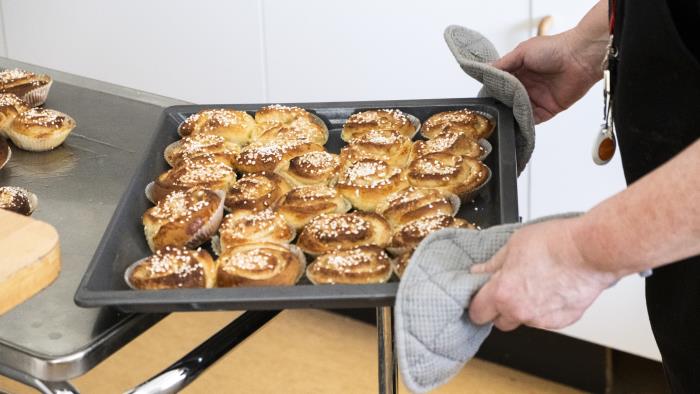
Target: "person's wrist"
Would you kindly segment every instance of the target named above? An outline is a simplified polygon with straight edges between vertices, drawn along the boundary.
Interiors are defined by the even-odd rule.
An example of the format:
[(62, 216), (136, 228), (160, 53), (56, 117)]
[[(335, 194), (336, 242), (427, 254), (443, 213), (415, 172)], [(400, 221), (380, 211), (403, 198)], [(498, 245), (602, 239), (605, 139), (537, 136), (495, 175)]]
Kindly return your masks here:
[(593, 32), (580, 26), (578, 26), (562, 33), (562, 38), (566, 44), (566, 49), (569, 56), (585, 75), (592, 85), (603, 77), (603, 70), (602, 66), (606, 52), (609, 36), (607, 32)]
[(572, 218), (567, 221), (566, 233), (570, 240), (576, 253), (579, 257), (577, 263), (581, 265), (586, 271), (594, 273), (601, 281), (612, 284), (629, 273), (624, 270), (621, 270), (607, 250), (604, 242), (600, 239), (601, 233), (600, 228), (596, 228), (588, 213), (577, 217)]

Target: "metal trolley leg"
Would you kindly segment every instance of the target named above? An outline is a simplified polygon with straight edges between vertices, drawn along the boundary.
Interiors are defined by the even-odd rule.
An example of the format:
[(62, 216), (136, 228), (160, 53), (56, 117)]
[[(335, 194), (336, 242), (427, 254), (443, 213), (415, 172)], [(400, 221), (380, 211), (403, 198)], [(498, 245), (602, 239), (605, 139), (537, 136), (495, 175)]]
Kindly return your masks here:
[(278, 314), (281, 311), (247, 311), (202, 344), (156, 376), (144, 383), (127, 392), (131, 394), (156, 394), (175, 393), (181, 390), (191, 382), (207, 368)]
[(378, 342), (379, 382), (379, 394), (393, 394), (397, 393), (397, 364), (394, 349), (393, 314), (393, 307), (381, 307), (376, 309), (377, 317)]

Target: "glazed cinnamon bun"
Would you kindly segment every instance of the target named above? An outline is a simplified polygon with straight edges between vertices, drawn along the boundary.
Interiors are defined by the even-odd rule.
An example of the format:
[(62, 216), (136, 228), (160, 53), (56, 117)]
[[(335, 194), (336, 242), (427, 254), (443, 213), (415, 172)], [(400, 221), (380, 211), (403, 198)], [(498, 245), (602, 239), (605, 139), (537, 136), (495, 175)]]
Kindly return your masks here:
[(257, 130), (257, 125), (253, 117), (246, 112), (229, 109), (207, 109), (199, 112), (187, 118), (178, 128), (178, 133), (183, 137), (195, 134), (213, 134), (224, 138), (228, 141), (242, 146), (247, 144)]
[(359, 136), (351, 140), (349, 144), (341, 149), (340, 157), (343, 164), (345, 166), (363, 159), (369, 159), (382, 160), (391, 166), (398, 167), (405, 167), (408, 163), (412, 147), (411, 139), (394, 130), (371, 130), (366, 133)]
[(355, 208), (365, 211), (375, 211), (377, 205), (389, 195), (408, 186), (404, 175), (402, 169), (396, 167), (392, 167), (383, 161), (374, 159), (362, 159), (358, 161), (350, 164), (341, 171), (336, 187), (341, 194), (350, 201)]
[(224, 195), (223, 191), (214, 191), (198, 187), (183, 191), (176, 191), (168, 195), (146, 211), (142, 218), (146, 239), (150, 248), (154, 252), (166, 246), (185, 247), (192, 248), (197, 247), (208, 240), (216, 231), (222, 220)]
[(460, 199), (455, 194), (432, 189), (421, 189), (413, 187), (408, 188), (390, 195), (377, 206), (377, 213), (381, 214), (393, 227), (398, 227), (420, 218), (429, 216), (442, 215), (454, 216), (460, 208)]
[(23, 188), (11, 186), (0, 187), (0, 209), (8, 210), (20, 214), (27, 216), (30, 216), (38, 206), (38, 199), (36, 195)]
[(250, 144), (244, 148), (239, 155), (236, 163), (236, 167), (239, 171), (248, 173), (265, 171), (272, 172), (276, 172), (288, 167), (290, 160), (305, 153), (316, 151), (324, 151), (323, 146), (315, 143), (303, 140), (281, 140), (277, 141), (257, 141)]
[(302, 228), (314, 218), (321, 214), (328, 213), (347, 213), (352, 207), (349, 201), (344, 198), (336, 189), (325, 185), (310, 185), (306, 186), (295, 187), (285, 195), (278, 208), (279, 213), (283, 215), (287, 221), (297, 230)]
[(388, 242), (391, 236), (391, 228), (384, 218), (375, 213), (355, 211), (351, 213), (339, 214), (323, 214), (315, 218), (305, 226), (298, 238), (297, 245), (305, 252), (311, 255), (317, 255), (336, 250), (350, 249), (359, 246), (375, 245), (383, 248)]
[(210, 254), (203, 249), (191, 250), (185, 248), (168, 246), (157, 251), (152, 255), (140, 260), (128, 267), (125, 273), (125, 280), (132, 289), (152, 290), (186, 288), (211, 288), (216, 286), (216, 266)]
[(35, 107), (44, 104), (48, 96), (49, 91), (53, 81), (49, 75), (43, 74), (39, 74), (15, 68), (16, 69), (7, 69), (0, 72), (0, 93), (9, 93), (14, 94), (25, 102), (31, 107)]
[(284, 286), (291, 286), (297, 283), (306, 268), (305, 256), (293, 245), (284, 245), (273, 243), (262, 242), (245, 244), (227, 250), (217, 261), (217, 286), (222, 287)]
[(476, 140), (484, 138), (488, 138), (495, 128), (495, 123), (485, 116), (479, 113), (466, 109), (443, 112), (434, 115), (424, 122), (421, 129), (421, 134), (428, 139), (432, 139), (445, 132), (462, 132), (472, 139)]
[(337, 155), (323, 151), (313, 151), (298, 156), (291, 159), (287, 168), (281, 170), (280, 173), (292, 186), (302, 186), (319, 184), (334, 185), (337, 179), (340, 166), (340, 159)]
[(146, 186), (146, 196), (151, 202), (155, 203), (163, 199), (165, 196), (174, 191), (184, 191), (193, 187), (198, 186), (213, 190), (227, 191), (236, 179), (236, 174), (230, 166), (220, 162), (213, 156), (209, 154), (205, 154), (182, 162), (178, 167), (173, 168), (158, 176), (155, 181)]
[(480, 161), (446, 153), (439, 152), (425, 155), (413, 161), (408, 167), (406, 176), (410, 185), (419, 188), (425, 188), (451, 192), (457, 195), (464, 201), (471, 197), (473, 193), (486, 183), (490, 176), (490, 170)]
[(376, 110), (369, 110), (353, 114), (349, 117), (344, 125), (341, 133), (341, 137), (344, 141), (348, 142), (372, 130), (393, 130), (410, 139), (415, 135), (420, 125), (416, 118), (397, 109), (380, 109)]
[(388, 251), (394, 255), (400, 255), (415, 249), (422, 240), (430, 234), (444, 228), (455, 228), (476, 229), (475, 225), (472, 224), (463, 219), (454, 217), (449, 215), (438, 215), (420, 218), (399, 228), (395, 231), (387, 248)]
[(0, 137), (6, 135), (5, 131), (8, 129), (14, 119), (21, 113), (26, 111), (30, 108), (28, 104), (14, 94), (8, 93), (0, 94)]
[(481, 143), (469, 137), (463, 132), (448, 131), (439, 135), (432, 139), (416, 141), (413, 145), (411, 156), (412, 160), (427, 155), (425, 154), (440, 152), (448, 153), (473, 159), (480, 160), (485, 156), (486, 150)]
[(229, 249), (246, 243), (261, 242), (267, 242), (283, 244), (287, 244), (291, 242), (296, 235), (295, 231), (287, 222), (282, 215), (269, 209), (252, 213), (244, 211), (238, 211), (228, 214), (223, 220), (219, 229), (219, 234), (215, 251), (219, 254), (226, 253)]
[(211, 154), (219, 161), (230, 166), (234, 166), (237, 155), (240, 151), (240, 146), (225, 139), (223, 137), (211, 134), (193, 134), (169, 145), (165, 148), (164, 155), (165, 160), (171, 167), (175, 167), (181, 164), (183, 160), (192, 159), (205, 154)]
[(274, 173), (268, 172), (246, 174), (232, 185), (227, 192), (225, 203), (225, 208), (230, 211), (258, 211), (265, 210), (269, 208), (275, 209), (283, 197), (291, 188), (289, 184), (280, 176)]
[(409, 263), (413, 253), (413, 251), (409, 251), (398, 256), (392, 261), (394, 262), (393, 267), (394, 272), (400, 279), (405, 271), (405, 270)]
[(5, 131), (6, 134), (16, 146), (24, 150), (37, 152), (42, 151), (47, 151), (55, 148), (64, 142), (70, 133), (76, 126), (75, 120), (67, 114), (55, 110), (40, 108), (31, 108), (29, 110), (19, 113)]
[(388, 281), (392, 274), (392, 261), (383, 249), (377, 246), (362, 246), (346, 250), (335, 250), (319, 256), (308, 267), (306, 271), (307, 278), (314, 284), (318, 285), (325, 284), (360, 284), (383, 283)]

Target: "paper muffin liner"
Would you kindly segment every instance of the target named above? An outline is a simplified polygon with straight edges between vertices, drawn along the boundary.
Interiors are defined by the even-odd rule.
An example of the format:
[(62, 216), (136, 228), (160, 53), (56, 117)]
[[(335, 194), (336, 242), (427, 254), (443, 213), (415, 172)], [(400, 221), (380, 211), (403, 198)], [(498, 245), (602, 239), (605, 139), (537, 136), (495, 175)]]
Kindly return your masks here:
[(171, 159), (173, 156), (173, 152), (180, 147), (181, 143), (181, 139), (166, 146), (164, 150), (164, 154), (163, 155), (165, 160), (170, 167), (174, 167), (174, 163)]
[(223, 218), (223, 210), (225, 194), (224, 192), (217, 190), (215, 192), (220, 199), (220, 202), (215, 212), (206, 224), (199, 229), (184, 246), (188, 248), (195, 248), (206, 242), (208, 240), (216, 233)]
[[(399, 263), (403, 256), (400, 255), (393, 259), (392, 260), (392, 270), (395, 275), (400, 279), (405, 271), (406, 268), (410, 261), (411, 256), (409, 256), (409, 262), (406, 263), (406, 267), (404, 267), (404, 270), (400, 272), (399, 265)], [(411, 253), (412, 256), (412, 251), (410, 251), (406, 253)]]
[(0, 138), (0, 170), (8, 163), (12, 155), (12, 152), (10, 147), (8, 143), (1, 136)]
[(151, 203), (156, 204), (157, 202), (153, 197), (153, 189), (155, 185), (155, 184), (154, 180), (146, 185), (144, 192), (146, 197)]
[(46, 85), (40, 86), (29, 91), (21, 98), (31, 107), (36, 107), (44, 104), (48, 97), (49, 92), (54, 79), (50, 79)]
[(493, 149), (492, 145), (487, 139), (483, 138), (477, 141), (478, 144), (482, 147), (484, 151), (480, 157), (477, 159), (482, 161), (484, 160), (492, 153)]
[(63, 130), (56, 130), (54, 134), (48, 138), (33, 138), (9, 129), (6, 133), (12, 141), (18, 148), (29, 151), (38, 152), (49, 151), (61, 145), (66, 139), (72, 130), (73, 129)]
[(307, 269), (307, 261), (306, 257), (299, 247), (290, 243), (289, 245), (285, 245), (298, 259), (300, 263), (300, 267), (299, 272), (296, 279), (295, 284), (299, 282), (299, 281), (304, 275)]
[(411, 114), (402, 111), (407, 118), (409, 119), (410, 123), (414, 126), (415, 130), (415, 132), (410, 136), (406, 136), (412, 139), (419, 133), (421, 126), (421, 121), (415, 116)]

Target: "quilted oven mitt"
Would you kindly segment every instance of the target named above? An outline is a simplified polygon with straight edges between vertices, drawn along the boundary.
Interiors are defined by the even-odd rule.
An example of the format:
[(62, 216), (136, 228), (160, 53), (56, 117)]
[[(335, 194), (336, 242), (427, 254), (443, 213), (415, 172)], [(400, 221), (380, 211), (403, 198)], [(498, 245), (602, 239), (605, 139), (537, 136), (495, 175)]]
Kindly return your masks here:
[[(445, 383), (459, 372), (464, 365), (473, 357), (491, 330), (492, 324), (477, 326), (469, 320), (467, 310), (471, 297), (489, 278), (490, 274), (470, 274), (471, 265), (488, 261), (508, 240), (513, 233), (527, 224), (515, 223), (496, 226), (483, 230), (474, 230), (449, 228), (433, 233), (423, 240), (413, 254), (400, 282), (395, 305), (395, 331), (399, 368), (407, 388), (413, 392), (422, 393), (433, 389)], [(545, 217), (528, 223), (532, 224), (548, 220), (575, 217), (578, 212)]]
[(470, 76), (483, 84), (483, 88), (479, 93), (479, 97), (492, 97), (511, 107), (517, 124), (516, 131), (516, 148), (518, 175), (522, 172), (530, 159), (535, 145), (535, 131), (531, 105), (526, 89), (518, 79), (511, 74), (493, 67), (489, 63), (497, 60), (500, 56), (491, 42), (479, 33), (464, 27), (454, 25), (447, 27), (444, 33), (446, 43), (463, 70)]

